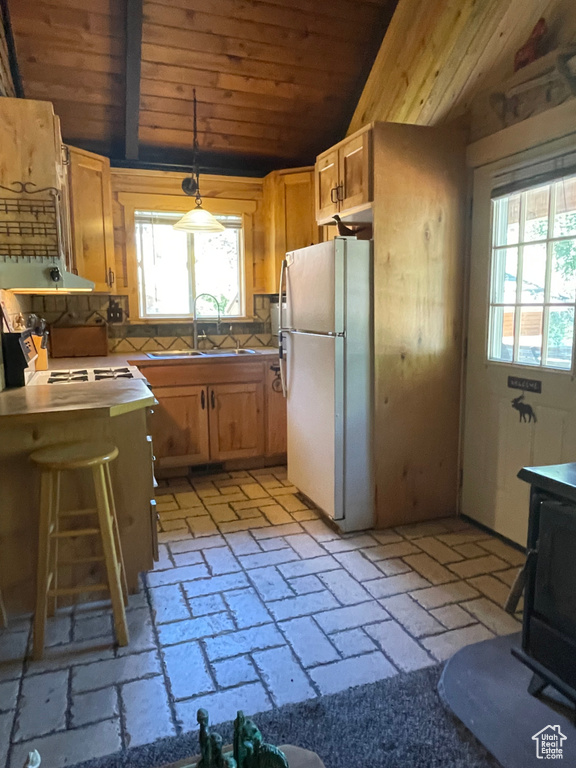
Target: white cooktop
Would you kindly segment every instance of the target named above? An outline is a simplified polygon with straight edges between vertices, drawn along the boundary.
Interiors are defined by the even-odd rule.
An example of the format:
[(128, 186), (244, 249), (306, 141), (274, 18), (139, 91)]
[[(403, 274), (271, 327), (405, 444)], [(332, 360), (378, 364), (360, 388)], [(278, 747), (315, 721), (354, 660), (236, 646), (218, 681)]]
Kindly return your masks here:
[(29, 385), (60, 384), (90, 382), (108, 380), (115, 380), (140, 379), (144, 378), (136, 366), (127, 365), (118, 367), (81, 368), (75, 369), (61, 369), (35, 372), (30, 378), (27, 383)]

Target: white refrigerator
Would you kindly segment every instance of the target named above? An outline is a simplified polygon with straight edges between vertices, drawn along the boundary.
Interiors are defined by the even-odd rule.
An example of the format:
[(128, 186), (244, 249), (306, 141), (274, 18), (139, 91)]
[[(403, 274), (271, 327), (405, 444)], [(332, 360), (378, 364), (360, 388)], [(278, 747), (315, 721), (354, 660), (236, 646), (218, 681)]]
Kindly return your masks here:
[(280, 299), (286, 293), (286, 308), (281, 312), (279, 337), (282, 381), (287, 403), (288, 429), (288, 476), (290, 481), (345, 532), (370, 528), (374, 521), (374, 488), (372, 462), (373, 305), (372, 296), (372, 243), (351, 237), (338, 239), (288, 253), (282, 267), (280, 282)]

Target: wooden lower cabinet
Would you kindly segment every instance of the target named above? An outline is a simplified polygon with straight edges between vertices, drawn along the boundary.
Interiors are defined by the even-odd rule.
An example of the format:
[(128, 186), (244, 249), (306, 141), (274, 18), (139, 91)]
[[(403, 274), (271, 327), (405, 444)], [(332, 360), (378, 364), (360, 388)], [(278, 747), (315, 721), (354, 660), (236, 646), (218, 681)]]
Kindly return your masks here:
[(159, 467), (169, 467), (205, 464), (210, 460), (210, 450), (207, 388), (203, 386), (162, 387), (154, 390), (158, 405), (154, 410), (152, 422), (153, 444)]
[(210, 412), (209, 416), (210, 436), (210, 453), (212, 460), (217, 461), (244, 458), (251, 458), (264, 455), (265, 449), (264, 420), (264, 393), (262, 383), (245, 383), (216, 385), (210, 388)]
[(139, 366), (150, 383), (157, 401), (150, 424), (157, 467), (162, 469), (273, 456), (280, 456), (286, 452), (286, 402), (279, 387), (278, 360), (271, 359), (248, 363), (214, 363), (202, 365), (196, 362), (172, 366)]
[(283, 395), (279, 375), (279, 362), (267, 364), (266, 375), (266, 389), (267, 401), (266, 424), (266, 455), (272, 455), (286, 454), (287, 449), (287, 416), (286, 401)]

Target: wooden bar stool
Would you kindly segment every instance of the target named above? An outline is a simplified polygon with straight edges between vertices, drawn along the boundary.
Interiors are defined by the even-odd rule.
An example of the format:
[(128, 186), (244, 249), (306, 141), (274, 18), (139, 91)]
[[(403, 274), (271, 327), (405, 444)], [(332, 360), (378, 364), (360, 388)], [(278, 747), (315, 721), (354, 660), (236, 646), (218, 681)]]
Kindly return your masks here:
[[(36, 607), (34, 622), (34, 659), (43, 658), (46, 615), (54, 615), (58, 595), (70, 595), (90, 591), (109, 590), (111, 598), (116, 635), (119, 645), (126, 646), (129, 641), (125, 610), (128, 598), (128, 592), (109, 467), (109, 463), (117, 457), (119, 451), (114, 445), (103, 442), (78, 442), (47, 447), (34, 452), (30, 458), (41, 469), (41, 488)], [(87, 585), (58, 588), (58, 544), (61, 539), (100, 536), (103, 550), (103, 556), (81, 558), (60, 564), (72, 565), (77, 563), (96, 562), (105, 562), (107, 582)], [(91, 468), (96, 498), (96, 508), (68, 511), (60, 511), (60, 494), (61, 472)], [(69, 529), (62, 526), (67, 518), (97, 516), (97, 524)]]

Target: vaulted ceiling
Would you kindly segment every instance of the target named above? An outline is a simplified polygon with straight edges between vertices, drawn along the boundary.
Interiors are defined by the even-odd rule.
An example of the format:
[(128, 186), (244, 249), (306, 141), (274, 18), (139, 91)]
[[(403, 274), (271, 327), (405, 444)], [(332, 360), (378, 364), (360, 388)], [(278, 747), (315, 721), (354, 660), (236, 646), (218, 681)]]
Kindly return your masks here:
[(61, 120), (64, 141), (123, 160), (127, 139), (133, 155), (137, 138), (140, 161), (188, 163), (192, 142), (192, 92), (196, 88), (198, 103), (198, 124), (202, 163), (205, 167), (256, 171), (312, 163), (316, 154), (343, 137), (395, 7), (397, 0), (97, 0), (8, 0), (18, 62), (25, 97), (52, 101)]

